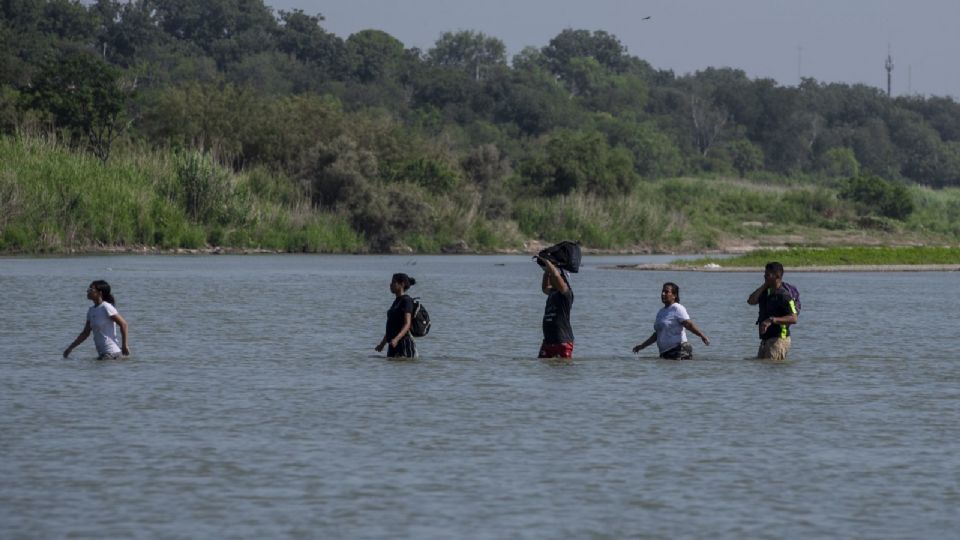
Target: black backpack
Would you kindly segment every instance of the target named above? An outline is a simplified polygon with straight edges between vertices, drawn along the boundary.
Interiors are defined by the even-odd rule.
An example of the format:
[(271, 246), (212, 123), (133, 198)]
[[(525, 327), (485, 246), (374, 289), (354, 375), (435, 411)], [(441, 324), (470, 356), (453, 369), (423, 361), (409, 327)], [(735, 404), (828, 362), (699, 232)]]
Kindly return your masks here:
[(419, 298), (413, 298), (413, 307), (411, 327), (410, 333), (415, 337), (421, 337), (425, 336), (429, 333), (431, 326), (431, 322), (430, 317), (426, 309), (420, 301)]
[(581, 250), (579, 245), (573, 242), (567, 241), (563, 241), (555, 245), (541, 250), (538, 255), (542, 258), (550, 261), (560, 269), (574, 273), (578, 272), (581, 262)]

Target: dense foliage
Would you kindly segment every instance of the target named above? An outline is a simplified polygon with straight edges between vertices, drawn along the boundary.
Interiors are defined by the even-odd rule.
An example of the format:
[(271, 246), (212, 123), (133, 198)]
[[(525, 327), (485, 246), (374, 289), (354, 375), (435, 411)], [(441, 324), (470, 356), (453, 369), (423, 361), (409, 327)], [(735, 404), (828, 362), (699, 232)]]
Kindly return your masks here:
[[(525, 222), (534, 200), (550, 206), (567, 195), (608, 199), (637, 193), (645, 183), (674, 176), (742, 176), (767, 183), (816, 182), (855, 203), (863, 218), (907, 221), (915, 205), (901, 200), (910, 182), (933, 187), (960, 186), (960, 105), (948, 97), (890, 97), (873, 87), (805, 81), (796, 87), (748, 77), (740, 69), (720, 68), (684, 75), (654, 69), (607, 32), (565, 29), (541, 48), (528, 48), (508, 60), (502, 40), (474, 31), (445, 32), (428, 51), (409, 48), (386, 32), (370, 29), (342, 38), (323, 29), (323, 17), (296, 10), (275, 12), (258, 0), (98, 0), (89, 6), (72, 0), (0, 0), (0, 134), (50, 134), (78, 149), (88, 149), (104, 163), (119, 151), (177, 151), (185, 177), (203, 175), (205, 154), (233, 171), (262, 170), (284, 182), (287, 204), (307, 202), (316, 210), (343, 216), (372, 249), (387, 249), (399, 243), (415, 244), (439, 230), (452, 242), (477, 236), (476, 220)], [(195, 196), (178, 192), (191, 217), (206, 219), (214, 209), (188, 202)], [(472, 217), (460, 230), (439, 222), (453, 211)], [(814, 220), (830, 220), (833, 203), (823, 203)], [(547, 240), (556, 232), (541, 230)]]

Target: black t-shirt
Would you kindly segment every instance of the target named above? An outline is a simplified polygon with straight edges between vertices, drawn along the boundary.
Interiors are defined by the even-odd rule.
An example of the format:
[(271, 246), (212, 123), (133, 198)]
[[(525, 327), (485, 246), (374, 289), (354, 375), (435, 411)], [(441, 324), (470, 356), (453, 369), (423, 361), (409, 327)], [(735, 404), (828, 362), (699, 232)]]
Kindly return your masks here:
[[(778, 317), (785, 316), (797, 313), (794, 302), (789, 293), (783, 286), (774, 291), (769, 289), (764, 290), (759, 299), (759, 311), (758, 324), (770, 317)], [(780, 337), (790, 337), (790, 325), (771, 324), (765, 333), (760, 334), (760, 339), (766, 339)]]
[(413, 313), (413, 299), (407, 295), (403, 295), (395, 299), (387, 313), (386, 333), (387, 338), (391, 340), (396, 337), (405, 324), (405, 320), (404, 313)]
[(544, 340), (545, 344), (555, 344), (573, 342), (574, 338), (570, 322), (570, 314), (574, 297), (573, 290), (568, 288), (567, 293), (561, 293), (557, 291), (551, 291), (547, 298), (545, 308), (542, 325)]

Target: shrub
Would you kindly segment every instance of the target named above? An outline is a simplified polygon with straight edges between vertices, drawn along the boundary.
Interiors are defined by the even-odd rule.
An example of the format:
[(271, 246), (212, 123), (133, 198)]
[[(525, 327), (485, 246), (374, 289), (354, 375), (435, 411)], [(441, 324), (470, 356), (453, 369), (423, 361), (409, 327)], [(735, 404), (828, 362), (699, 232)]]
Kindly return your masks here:
[(846, 148), (831, 148), (822, 154), (818, 160), (818, 168), (823, 174), (832, 178), (850, 178), (859, 176), (860, 172), (860, 165), (853, 150)]
[(226, 224), (232, 222), (243, 221), (248, 210), (247, 205), (248, 193), (236, 185), (228, 172), (214, 163), (210, 156), (194, 151), (179, 153), (176, 160), (176, 184), (169, 195), (178, 200), (191, 220), (199, 224)]
[(844, 199), (851, 200), (857, 204), (862, 214), (874, 213), (882, 216), (900, 220), (906, 219), (914, 210), (914, 203), (907, 188), (901, 184), (888, 181), (876, 176), (865, 175), (850, 178), (841, 189), (839, 196)]

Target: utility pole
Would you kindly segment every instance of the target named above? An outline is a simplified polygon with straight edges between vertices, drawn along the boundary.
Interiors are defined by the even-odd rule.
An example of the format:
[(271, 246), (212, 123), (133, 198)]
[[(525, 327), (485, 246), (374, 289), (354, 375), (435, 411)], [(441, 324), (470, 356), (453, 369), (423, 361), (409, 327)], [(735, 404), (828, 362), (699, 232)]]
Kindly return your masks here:
[(798, 84), (802, 83), (803, 78), (802, 71), (802, 60), (803, 46), (798, 46)]
[(890, 98), (892, 94), (892, 83), (891, 85), (892, 77), (892, 73), (894, 65), (892, 59), (892, 57), (888, 47), (888, 55), (885, 64), (885, 68), (887, 72), (887, 94)]

